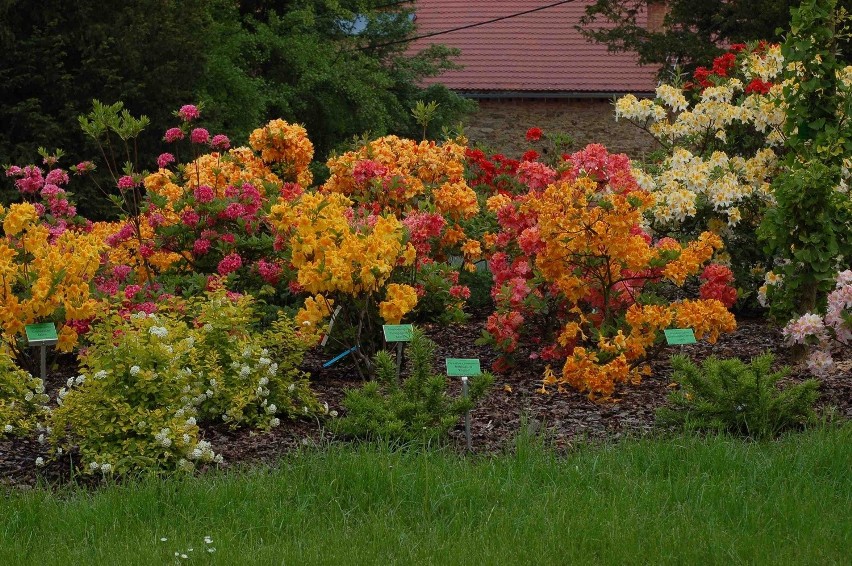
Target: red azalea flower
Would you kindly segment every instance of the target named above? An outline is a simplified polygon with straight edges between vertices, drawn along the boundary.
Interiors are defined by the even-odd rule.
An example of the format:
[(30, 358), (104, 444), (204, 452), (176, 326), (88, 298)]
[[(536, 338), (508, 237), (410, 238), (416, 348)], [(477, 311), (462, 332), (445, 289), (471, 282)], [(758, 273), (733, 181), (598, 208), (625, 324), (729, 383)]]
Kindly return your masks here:
[(538, 141), (542, 137), (543, 133), (541, 129), (537, 127), (532, 127), (527, 130), (526, 135), (526, 141)]

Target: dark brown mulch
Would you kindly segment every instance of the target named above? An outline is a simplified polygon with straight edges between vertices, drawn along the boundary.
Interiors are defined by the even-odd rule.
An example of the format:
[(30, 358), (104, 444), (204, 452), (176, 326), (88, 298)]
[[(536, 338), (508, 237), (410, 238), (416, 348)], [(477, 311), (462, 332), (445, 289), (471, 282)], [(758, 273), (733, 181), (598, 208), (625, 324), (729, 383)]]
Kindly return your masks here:
[[(611, 402), (596, 403), (576, 391), (539, 393), (545, 364), (532, 358), (505, 375), (497, 375), (493, 390), (480, 406), (472, 412), (472, 439), (475, 452), (486, 453), (509, 449), (524, 425), (532, 433), (543, 433), (556, 449), (565, 448), (580, 440), (610, 439), (646, 434), (654, 428), (656, 409), (665, 404), (670, 385), (671, 368), (667, 357), (681, 348), (673, 347), (652, 364), (653, 374), (638, 385), (625, 385), (618, 388)], [(268, 433), (245, 430), (232, 431), (224, 427), (208, 427), (203, 433), (229, 465), (260, 462), (270, 463), (301, 446), (318, 446), (330, 438), (320, 419), (288, 422)], [(716, 345), (701, 343), (683, 347), (683, 352), (698, 362), (709, 356), (749, 359), (767, 351), (774, 352), (777, 366), (792, 365), (788, 380), (798, 381), (811, 377), (803, 366), (793, 362), (792, 353), (784, 347), (778, 330), (761, 319), (740, 320), (738, 331), (721, 338)], [(69, 479), (72, 454), (37, 470), (34, 464), (36, 457), (45, 455), (45, 446), (31, 439), (0, 440), (0, 482), (8, 486), (29, 487), (40, 481), (59, 485)], [(450, 326), (426, 325), (423, 330), (438, 344), (438, 361), (441, 365), (446, 357), (479, 357), (485, 369), (494, 361), (495, 354), (490, 348), (473, 343), (480, 336), (484, 320), (478, 319), (463, 325)], [(345, 389), (362, 384), (353, 370), (343, 362), (324, 370), (321, 364), (331, 357), (315, 350), (307, 356), (303, 365), (312, 377), (312, 385), (320, 400), (327, 403), (330, 409), (342, 412), (341, 403)], [(844, 419), (852, 419), (852, 363), (844, 362), (833, 376), (821, 378), (819, 410)], [(54, 393), (75, 370), (66, 363), (48, 379), (48, 390)], [(464, 449), (464, 432), (461, 423), (452, 433), (452, 443), (459, 451)], [(461, 385), (454, 379), (450, 390), (457, 395)]]

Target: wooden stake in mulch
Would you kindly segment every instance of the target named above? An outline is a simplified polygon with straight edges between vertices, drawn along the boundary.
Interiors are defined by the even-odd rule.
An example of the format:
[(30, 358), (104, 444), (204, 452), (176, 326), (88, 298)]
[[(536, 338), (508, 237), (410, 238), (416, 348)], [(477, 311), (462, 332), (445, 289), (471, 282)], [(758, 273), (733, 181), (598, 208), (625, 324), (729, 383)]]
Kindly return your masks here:
[[(469, 397), (468, 386), (469, 377), (480, 375), (481, 373), (480, 359), (476, 358), (446, 358), (447, 375), (451, 377), (461, 377), (462, 381), (462, 393), (465, 398)], [(472, 452), (472, 440), (471, 433), (470, 410), (465, 412), (465, 432), (466, 444), (468, 452)]]

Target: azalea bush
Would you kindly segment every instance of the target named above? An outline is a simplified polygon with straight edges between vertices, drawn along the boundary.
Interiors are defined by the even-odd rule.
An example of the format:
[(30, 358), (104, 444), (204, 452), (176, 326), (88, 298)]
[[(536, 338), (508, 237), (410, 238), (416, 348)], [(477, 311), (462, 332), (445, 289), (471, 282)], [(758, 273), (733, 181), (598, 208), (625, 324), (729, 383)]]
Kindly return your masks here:
[(353, 349), (354, 358), (360, 361), (359, 371), (369, 368), (372, 355), (376, 350), (381, 332), (381, 323), (398, 324), (417, 304), (417, 291), (410, 285), (390, 282), (395, 271), (414, 263), (417, 254), (413, 245), (406, 242), (403, 224), (392, 213), (377, 214), (362, 208), (354, 209), (352, 200), (339, 193), (306, 193), (291, 202), (281, 201), (272, 208), (272, 218), (278, 233), (279, 247), (290, 254), (290, 261), (297, 272), (297, 284), (309, 295), (296, 317), (297, 323), (307, 331), (312, 330), (318, 335), (326, 329), (325, 325), (337, 305), (340, 309), (336, 342)]
[(735, 329), (735, 321), (720, 298), (730, 299), (729, 273), (720, 267), (705, 270), (704, 299), (670, 301), (652, 292), (664, 284), (679, 288), (705, 265), (722, 246), (721, 238), (708, 231), (684, 245), (669, 237), (655, 242), (642, 227), (643, 215), (654, 199), (633, 177), (627, 156), (609, 154), (601, 145), (591, 145), (564, 161), (560, 171), (548, 170), (545, 177), (555, 180), (545, 187), (530, 187), (528, 193), (512, 197), (499, 193), (489, 199), (488, 205), (496, 214), (501, 231), (495, 238), (496, 250), (488, 262), (494, 277), (493, 294), (498, 310), (487, 319), (485, 338), (505, 354), (496, 364), (504, 368), (521, 342), (532, 342), (533, 356), (564, 363), (560, 377), (548, 372), (546, 384), (570, 385), (595, 397), (609, 397), (616, 383), (639, 379), (643, 360), (662, 344), (662, 330), (670, 326), (693, 328), (697, 337), (715, 341), (721, 333)]
[(2, 339), (11, 349), (17, 361), (28, 368), (25, 338), (25, 325), (43, 322), (57, 323), (59, 341), (56, 348), (66, 353), (74, 348), (80, 334), (88, 329), (88, 324), (98, 311), (98, 303), (94, 297), (90, 286), (100, 263), (100, 254), (104, 247), (103, 242), (94, 234), (51, 224), (43, 219), (46, 210), (28, 202), (9, 205), (8, 209), (0, 208), (3, 232), (0, 242), (0, 325), (2, 329)]
[(825, 315), (809, 312), (789, 322), (783, 329), (783, 334), (788, 344), (804, 346), (808, 349), (807, 368), (816, 375), (825, 375), (834, 368), (834, 358), (848, 358), (852, 351), (852, 270), (845, 270), (837, 275), (835, 289), (828, 295)]
[(188, 302), (176, 301), (151, 314), (110, 315), (94, 327), (86, 353), (81, 356), (80, 374), (58, 392), (58, 405), (49, 416), (52, 445), (64, 452), (79, 454), (80, 464), (87, 472), (122, 473), (134, 470), (191, 470), (200, 464), (222, 462), (211, 444), (203, 439), (199, 424), (222, 422), (232, 427), (245, 426), (267, 430), (280, 424), (280, 418), (315, 414), (321, 410), (298, 367), (307, 344), (290, 321), (283, 319), (261, 334), (250, 329), (254, 316), (251, 298), (228, 296), (222, 291)]
[(783, 91), (786, 85), (782, 77), (784, 62), (779, 45), (760, 43), (736, 44), (726, 53), (716, 58), (711, 68), (699, 67), (690, 81), (677, 80), (657, 87), (656, 98), (641, 100), (630, 94), (616, 101), (616, 118), (629, 120), (652, 135), (662, 148), (661, 158), (638, 166), (635, 174), (640, 185), (654, 195), (655, 201), (648, 211), (650, 226), (657, 234), (675, 237), (694, 237), (704, 230), (711, 230), (724, 240), (726, 251), (719, 257), (732, 267), (740, 293), (754, 297), (764, 274), (772, 265), (757, 241), (756, 232), (766, 209), (773, 201), (771, 181), (778, 174), (785, 148)]

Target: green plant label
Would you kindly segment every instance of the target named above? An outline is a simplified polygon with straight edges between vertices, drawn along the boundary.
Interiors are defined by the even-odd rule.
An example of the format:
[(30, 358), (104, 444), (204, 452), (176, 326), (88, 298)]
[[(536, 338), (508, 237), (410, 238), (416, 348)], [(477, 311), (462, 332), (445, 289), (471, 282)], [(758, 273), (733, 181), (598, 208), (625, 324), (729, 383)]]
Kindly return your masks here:
[(480, 359), (474, 359), (446, 358), (447, 376), (464, 377), (471, 377), (481, 374)]
[(413, 326), (410, 324), (400, 324), (398, 325), (383, 325), (383, 330), (385, 341), (390, 342), (410, 342), (412, 338)]
[(694, 334), (693, 329), (686, 328), (688, 329), (668, 329), (664, 330), (667, 342), (670, 345), (680, 345), (697, 343)]
[(34, 346), (46, 344), (55, 344), (58, 340), (55, 324), (53, 323), (40, 323), (38, 324), (30, 324), (25, 327), (26, 334), (29, 345)]

